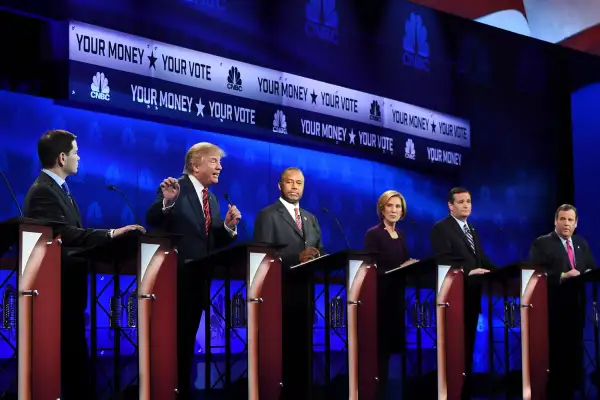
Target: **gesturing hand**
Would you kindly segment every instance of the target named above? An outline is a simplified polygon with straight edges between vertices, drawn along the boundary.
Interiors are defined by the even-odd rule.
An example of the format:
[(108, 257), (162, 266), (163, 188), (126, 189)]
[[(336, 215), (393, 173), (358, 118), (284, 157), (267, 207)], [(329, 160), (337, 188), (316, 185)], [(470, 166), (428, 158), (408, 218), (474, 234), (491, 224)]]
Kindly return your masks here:
[(173, 203), (177, 200), (180, 192), (180, 187), (179, 182), (176, 178), (169, 177), (169, 178), (164, 179), (160, 186), (164, 198), (167, 206)]
[(233, 229), (239, 222), (241, 218), (241, 213), (235, 205), (229, 205), (229, 208), (225, 217), (225, 224), (228, 228)]

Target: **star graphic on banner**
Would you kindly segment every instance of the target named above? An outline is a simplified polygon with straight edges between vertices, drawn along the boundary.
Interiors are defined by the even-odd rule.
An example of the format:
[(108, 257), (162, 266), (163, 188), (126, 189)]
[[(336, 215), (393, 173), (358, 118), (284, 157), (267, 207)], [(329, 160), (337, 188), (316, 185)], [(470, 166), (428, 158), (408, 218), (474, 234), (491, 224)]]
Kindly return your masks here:
[(355, 138), (356, 134), (355, 136), (354, 132), (352, 128), (351, 131), (349, 135), (350, 140), (350, 144), (355, 144)]
[(313, 88), (313, 92), (309, 95), (312, 97), (312, 104), (316, 104), (317, 95), (314, 89)]
[(156, 69), (155, 63), (157, 60), (156, 56), (155, 58), (152, 50), (152, 54), (146, 57), (149, 59), (150, 65), (149, 63), (149, 68), (153, 68)]
[(436, 126), (437, 126), (434, 122), (433, 120), (431, 125), (432, 127), (432, 133), (435, 133), (436, 131)]
[(197, 116), (202, 115), (203, 118), (204, 116), (203, 111), (205, 107), (204, 103), (203, 105), (201, 99), (200, 97), (198, 103), (196, 103), (197, 111)]

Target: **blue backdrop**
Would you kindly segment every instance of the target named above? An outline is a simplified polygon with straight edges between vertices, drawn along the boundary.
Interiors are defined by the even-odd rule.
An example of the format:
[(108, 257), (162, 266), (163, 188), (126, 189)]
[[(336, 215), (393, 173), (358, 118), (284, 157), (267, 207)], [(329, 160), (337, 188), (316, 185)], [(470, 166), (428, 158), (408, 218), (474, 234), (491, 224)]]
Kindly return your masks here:
[[(49, 100), (0, 91), (0, 166), (12, 182), (20, 202), (39, 171), (35, 142), (44, 131), (51, 128), (67, 129), (78, 135), (81, 156), (80, 173), (69, 182), (88, 227), (119, 227), (135, 219), (118, 194), (107, 190), (106, 185), (115, 184), (133, 201), (137, 216), (142, 217), (154, 197), (157, 185), (165, 176), (180, 176), (185, 152), (192, 143), (209, 140), (223, 147), (228, 154), (220, 183), (213, 189), (220, 200), (226, 191), (241, 210), (250, 232), (256, 212), (277, 199), (276, 181), (282, 168), (292, 165), (302, 168), (306, 176), (306, 192), (301, 205), (316, 214), (320, 221), (326, 250), (335, 251), (345, 246), (331, 217), (320, 212), (324, 206), (339, 216), (353, 247), (361, 247), (364, 232), (376, 222), (375, 201), (384, 190), (395, 189), (403, 193), (408, 201), (408, 217), (400, 224), (406, 233), (411, 256), (419, 258), (429, 255), (428, 235), (433, 223), (447, 215), (446, 196), (450, 187), (461, 184), (473, 192), (473, 223), (479, 231), (487, 254), (500, 266), (526, 257), (532, 239), (552, 229), (552, 215), (560, 200), (556, 176), (563, 166), (554, 156), (560, 153), (562, 135), (569, 131), (568, 96), (560, 85), (549, 85), (550, 81), (560, 81), (562, 71), (553, 48), (473, 22), (446, 15), (404, 1), (382, 2), (356, 9), (346, 1), (326, 1), (327, 18), (317, 19), (308, 11), (312, 3), (300, 0), (279, 3), (271, 2), (156, 0), (146, 3), (142, 14), (136, 1), (112, 1), (65, 0), (53, 2), (52, 9), (40, 2), (24, 1), (20, 5), (52, 17), (71, 18), (162, 41), (366, 91), (469, 119), (473, 134), (471, 156), (459, 175), (426, 175), (375, 162), (304, 149), (227, 136), (227, 132), (206, 132), (64, 107)], [(480, 321), (475, 370), (488, 370), (486, 321)], [(16, 214), (8, 194), (0, 196), (0, 219)], [(413, 41), (405, 40), (407, 20), (419, 30)]]

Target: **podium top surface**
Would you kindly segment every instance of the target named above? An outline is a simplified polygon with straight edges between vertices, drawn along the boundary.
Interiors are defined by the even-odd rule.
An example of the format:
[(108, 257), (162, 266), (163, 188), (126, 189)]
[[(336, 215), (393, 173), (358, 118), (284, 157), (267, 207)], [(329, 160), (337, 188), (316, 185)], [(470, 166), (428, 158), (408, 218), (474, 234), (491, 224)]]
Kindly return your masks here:
[(263, 252), (275, 251), (286, 246), (285, 245), (279, 244), (259, 242), (241, 242), (218, 250), (211, 253), (207, 256), (199, 259), (186, 261), (189, 264), (197, 264), (203, 266), (207, 266), (218, 265), (222, 266), (232, 264), (236, 264), (244, 261), (249, 251)]
[(365, 260), (370, 261), (374, 259), (377, 253), (372, 253), (359, 250), (353, 250), (343, 250), (335, 253), (327, 254), (321, 256), (303, 263), (298, 264), (289, 268), (292, 270), (304, 270), (307, 268), (317, 270), (334, 270), (343, 268), (348, 261), (353, 260)]
[(149, 232), (145, 234), (138, 231), (130, 231), (116, 238), (106, 242), (106, 243), (84, 248), (70, 248), (69, 255), (76, 257), (84, 257), (95, 261), (102, 262), (126, 261), (137, 256), (138, 250), (138, 244), (145, 239), (158, 239), (163, 238), (175, 240), (183, 235), (173, 234), (162, 232)]
[(429, 257), (418, 261), (412, 264), (402, 267), (402, 266), (386, 271), (383, 275), (395, 278), (402, 277), (408, 275), (423, 275), (430, 274), (434, 272), (438, 266), (437, 260), (433, 257)]
[(595, 269), (590, 269), (585, 271), (585, 272), (580, 275), (584, 281), (589, 282), (599, 282), (600, 280), (600, 268), (593, 268)]
[(61, 222), (43, 219), (37, 219), (21, 217), (16, 217), (0, 222), (0, 247), (9, 246), (18, 241), (18, 237), (19, 227), (22, 225), (47, 226), (56, 226), (65, 225), (65, 223)]

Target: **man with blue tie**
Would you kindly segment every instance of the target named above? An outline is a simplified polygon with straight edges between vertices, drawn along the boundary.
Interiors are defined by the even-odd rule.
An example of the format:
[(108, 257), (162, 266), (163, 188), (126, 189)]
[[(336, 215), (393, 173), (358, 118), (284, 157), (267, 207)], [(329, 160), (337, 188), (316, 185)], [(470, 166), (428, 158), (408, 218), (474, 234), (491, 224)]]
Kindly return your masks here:
[(27, 193), (24, 203), (24, 213), (25, 217), (55, 221), (65, 223), (55, 227), (55, 233), (61, 236), (63, 249), (62, 253), (61, 286), (62, 297), (61, 302), (61, 399), (92, 399), (94, 395), (90, 386), (90, 371), (88, 363), (85, 324), (85, 311), (87, 304), (87, 289), (88, 285), (87, 264), (68, 256), (64, 248), (85, 247), (102, 244), (129, 231), (138, 230), (144, 232), (144, 228), (138, 225), (131, 225), (116, 229), (101, 229), (83, 228), (80, 212), (76, 202), (66, 181), (67, 177), (77, 173), (79, 157), (76, 135), (63, 130), (52, 130), (45, 133), (38, 141), (38, 156), (43, 169)]
[(430, 244), (439, 265), (449, 265), (462, 268), (466, 276), (464, 305), (465, 333), (465, 372), (467, 376), (463, 387), (462, 398), (466, 399), (470, 398), (473, 383), (472, 372), (472, 361), (477, 328), (478, 318), (481, 311), (481, 284), (474, 278), (478, 275), (484, 274), (498, 267), (488, 258), (483, 249), (479, 235), (472, 224), (467, 221), (472, 212), (471, 194), (466, 188), (457, 187), (450, 190), (448, 197), (448, 207), (451, 214), (435, 224), (430, 235)]
[(585, 316), (585, 306), (582, 294), (576, 278), (586, 271), (596, 267), (594, 258), (585, 239), (574, 234), (578, 221), (577, 209), (569, 204), (562, 204), (555, 212), (554, 231), (535, 240), (530, 248), (530, 260), (533, 264), (546, 268), (549, 284), (549, 325), (550, 369), (550, 398), (564, 400), (573, 399), (575, 391), (581, 387), (583, 346), (582, 345), (582, 333)]

